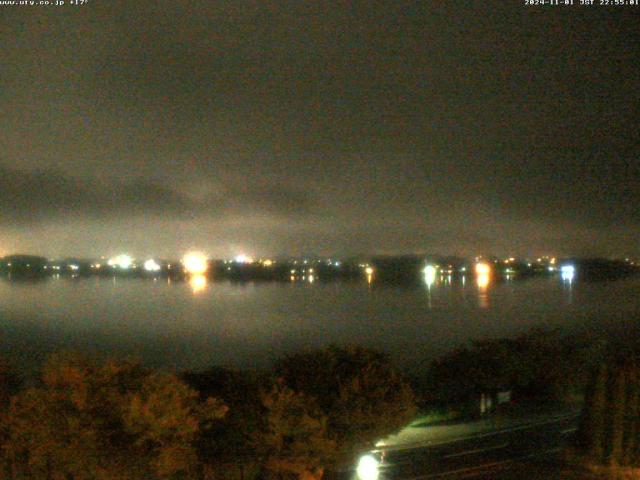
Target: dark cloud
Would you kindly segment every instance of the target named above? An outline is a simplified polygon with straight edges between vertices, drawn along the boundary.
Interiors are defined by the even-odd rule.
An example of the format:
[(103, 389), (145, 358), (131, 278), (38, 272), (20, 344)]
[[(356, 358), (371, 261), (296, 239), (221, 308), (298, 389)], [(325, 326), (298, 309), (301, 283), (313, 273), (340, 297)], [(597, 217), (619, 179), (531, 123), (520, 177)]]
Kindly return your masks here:
[(126, 179), (89, 177), (85, 178), (67, 176), (53, 170), (28, 172), (0, 166), (0, 223), (5, 225), (32, 225), (38, 222), (58, 221), (67, 218), (86, 220), (125, 217), (161, 217), (165, 220), (180, 221), (198, 219), (223, 219), (231, 216), (254, 215), (259, 214), (294, 218), (300, 215), (311, 214), (313, 206), (310, 196), (304, 191), (265, 184), (254, 186), (227, 186), (213, 194), (206, 194), (203, 198), (197, 199), (176, 189), (138, 178)]
[[(46, 249), (49, 241), (65, 242), (65, 233), (57, 230), (42, 240), (31, 234), (43, 221), (73, 219), (82, 235), (109, 224), (104, 236), (123, 236), (131, 217), (160, 233), (158, 242), (168, 251), (183, 241), (166, 233), (187, 231), (202, 242), (249, 244), (256, 250), (337, 252), (422, 250), (472, 254), (484, 249), (511, 254), (584, 251), (630, 255), (640, 250), (634, 232), (640, 231), (640, 161), (636, 78), (640, 76), (637, 8), (527, 8), (520, 2), (392, 2), (222, 1), (193, 3), (110, 0), (76, 10), (3, 8), (0, 31), (2, 71), (0, 147), (5, 168), (0, 170), (0, 222), (17, 239), (27, 239), (34, 249)], [(89, 253), (93, 244), (79, 235), (73, 246)], [(132, 248), (147, 241), (127, 231)]]

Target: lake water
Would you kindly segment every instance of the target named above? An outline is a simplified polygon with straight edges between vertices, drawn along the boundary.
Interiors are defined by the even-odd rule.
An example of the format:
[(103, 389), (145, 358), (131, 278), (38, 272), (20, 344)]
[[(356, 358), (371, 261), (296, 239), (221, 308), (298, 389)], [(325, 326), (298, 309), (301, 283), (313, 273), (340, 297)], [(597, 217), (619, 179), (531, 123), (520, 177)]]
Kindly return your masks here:
[(403, 367), (413, 369), (466, 341), (492, 337), (517, 335), (534, 327), (599, 330), (607, 327), (630, 325), (640, 317), (640, 278), (600, 282), (569, 282), (552, 277), (477, 285), (473, 278), (431, 285), (391, 286), (362, 283), (219, 283), (196, 279), (191, 282), (171, 282), (166, 279), (54, 278), (38, 282), (14, 282), (0, 279), (0, 355), (33, 369), (49, 351), (69, 348), (116, 355), (133, 355), (153, 366), (200, 369), (215, 365), (243, 367), (263, 367), (282, 354), (306, 347), (352, 343), (386, 350)]

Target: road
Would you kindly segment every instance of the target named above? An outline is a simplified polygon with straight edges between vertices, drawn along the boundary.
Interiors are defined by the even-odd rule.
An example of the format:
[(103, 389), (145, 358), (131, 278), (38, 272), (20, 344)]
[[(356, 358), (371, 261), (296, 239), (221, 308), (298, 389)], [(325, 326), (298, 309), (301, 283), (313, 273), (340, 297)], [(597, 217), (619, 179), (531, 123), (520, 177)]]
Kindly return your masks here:
[(579, 416), (575, 413), (566, 413), (559, 415), (550, 415), (545, 418), (538, 417), (533, 421), (524, 421), (511, 427), (477, 433), (467, 436), (416, 446), (386, 447), (373, 452), (374, 457), (383, 458), (379, 468), (380, 479), (414, 480), (475, 478), (482, 479), (518, 479), (553, 478), (553, 471), (557, 469), (554, 459), (567, 444), (575, 433)]

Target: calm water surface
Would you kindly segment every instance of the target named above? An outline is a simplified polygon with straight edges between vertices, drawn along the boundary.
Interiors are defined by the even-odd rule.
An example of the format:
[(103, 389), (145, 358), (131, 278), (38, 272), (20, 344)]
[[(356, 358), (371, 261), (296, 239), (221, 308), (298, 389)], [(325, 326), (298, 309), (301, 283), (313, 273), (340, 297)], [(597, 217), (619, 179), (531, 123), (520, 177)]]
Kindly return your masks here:
[(331, 344), (355, 343), (387, 350), (402, 366), (412, 369), (466, 341), (490, 337), (515, 335), (535, 327), (563, 327), (569, 329), (596, 329), (629, 324), (640, 317), (640, 278), (601, 282), (564, 282), (558, 278), (541, 278), (490, 284), (485, 288), (478, 287), (473, 278), (430, 286), (380, 286), (364, 283), (263, 283), (259, 284), (205, 283), (204, 279), (187, 282), (169, 282), (165, 279), (60, 279), (36, 282), (0, 281), (0, 354), (27, 367), (37, 365), (45, 354), (53, 350), (68, 348), (137, 356), (149, 365), (176, 368), (205, 368), (212, 365), (263, 367), (281, 355), (301, 348)]

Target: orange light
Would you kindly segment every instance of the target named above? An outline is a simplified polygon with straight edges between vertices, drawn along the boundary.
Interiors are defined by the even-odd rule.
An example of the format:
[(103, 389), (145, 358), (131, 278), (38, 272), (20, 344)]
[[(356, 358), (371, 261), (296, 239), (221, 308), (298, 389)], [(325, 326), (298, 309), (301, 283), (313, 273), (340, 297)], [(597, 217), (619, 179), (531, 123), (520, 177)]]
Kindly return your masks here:
[(486, 263), (477, 263), (475, 269), (477, 275), (489, 275), (491, 272), (491, 267)]
[(190, 252), (184, 256), (182, 262), (187, 273), (196, 275), (200, 275), (206, 272), (208, 268), (208, 262), (207, 257), (203, 254), (196, 252)]
[(200, 274), (196, 274), (191, 277), (189, 281), (191, 287), (194, 294), (198, 294), (205, 290), (207, 286), (207, 280), (205, 276)]
[(479, 289), (482, 290), (486, 290), (490, 282), (490, 278), (489, 274), (479, 274), (477, 277), (477, 284)]

